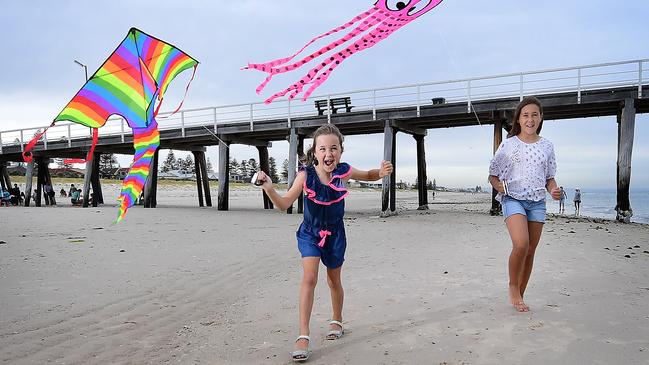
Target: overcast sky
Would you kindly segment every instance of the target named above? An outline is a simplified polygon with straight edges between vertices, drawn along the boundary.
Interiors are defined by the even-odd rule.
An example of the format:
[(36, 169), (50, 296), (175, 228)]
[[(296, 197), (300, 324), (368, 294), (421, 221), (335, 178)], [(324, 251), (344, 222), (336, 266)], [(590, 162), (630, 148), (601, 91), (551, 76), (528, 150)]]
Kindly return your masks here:
[[(184, 105), (193, 108), (259, 101), (285, 86), (283, 82), (272, 82), (262, 96), (255, 95), (255, 88), (265, 77), (259, 72), (239, 70), (249, 61), (260, 62), (290, 55), (313, 37), (334, 28), (372, 6), (373, 1), (330, 0), (325, 2), (304, 0), (172, 1), (16, 1), (0, 0), (2, 32), (0, 42), (3, 55), (0, 59), (0, 131), (48, 125), (84, 82), (83, 70), (72, 61), (76, 59), (87, 64), (91, 75), (125, 36), (130, 27), (135, 27), (177, 46), (201, 62)], [(400, 30), (383, 42), (346, 60), (316, 94), (572, 66), (649, 58), (649, 2), (640, 0), (614, 2), (601, 0), (579, 1), (499, 1), (445, 0), (440, 6)], [(558, 165), (557, 181), (567, 187), (615, 187), (617, 131), (615, 118), (590, 118), (575, 120), (546, 121), (542, 134), (554, 142)], [(492, 152), (492, 126), (429, 130), (426, 140), (427, 175), (443, 186), (487, 186), (486, 175)], [(383, 135), (351, 136), (346, 141), (343, 159), (360, 168), (367, 169), (378, 166), (382, 156)], [(649, 187), (649, 115), (637, 115), (632, 174), (632, 187)], [(398, 134), (397, 180), (414, 181), (416, 174), (416, 151), (413, 137)], [(234, 145), (230, 155), (238, 160), (258, 157), (256, 149)], [(287, 157), (288, 143), (275, 142), (269, 153), (281, 163)], [(179, 77), (169, 89), (184, 89), (185, 78)], [(216, 167), (218, 148), (208, 148), (208, 155)], [(127, 165), (131, 157), (121, 157), (120, 162)]]

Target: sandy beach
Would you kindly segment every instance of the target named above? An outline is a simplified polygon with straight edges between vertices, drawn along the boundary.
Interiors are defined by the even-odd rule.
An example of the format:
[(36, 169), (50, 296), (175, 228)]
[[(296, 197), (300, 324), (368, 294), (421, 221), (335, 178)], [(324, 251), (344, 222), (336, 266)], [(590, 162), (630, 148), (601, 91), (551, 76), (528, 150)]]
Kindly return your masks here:
[[(261, 194), (255, 188), (231, 190), (230, 212), (197, 207), (194, 187), (160, 187), (157, 209), (131, 208), (122, 224), (112, 225), (118, 211), (114, 204), (84, 209), (70, 206), (66, 200), (56, 207), (0, 207), (0, 362), (10, 364), (287, 364), (298, 329), (297, 312), (301, 265), (294, 235), (302, 216), (261, 209)], [(347, 200), (346, 229), (349, 244), (342, 275), (345, 292), (345, 335), (338, 341), (324, 341), (330, 310), (329, 293), (322, 265), (311, 324), (312, 354), (309, 364), (649, 364), (649, 225), (616, 223), (612, 221), (550, 216), (540, 243), (526, 300), (532, 312), (517, 314), (507, 301), (507, 260), (511, 246), (502, 218), (488, 216), (489, 194), (438, 193), (427, 211), (417, 211), (417, 191), (398, 192), (398, 215), (380, 218), (380, 191), (353, 191)], [(107, 202), (114, 201), (118, 187), (104, 188)]]

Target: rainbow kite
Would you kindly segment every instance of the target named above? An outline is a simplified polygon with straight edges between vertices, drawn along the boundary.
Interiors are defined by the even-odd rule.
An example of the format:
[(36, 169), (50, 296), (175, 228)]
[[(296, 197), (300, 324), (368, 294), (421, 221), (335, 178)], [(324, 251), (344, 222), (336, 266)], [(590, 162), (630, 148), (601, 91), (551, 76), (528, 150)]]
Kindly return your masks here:
[[(132, 27), (124, 40), (58, 115), (52, 124), (65, 120), (81, 124), (93, 129), (93, 144), (87, 156), (86, 162), (90, 160), (97, 140), (97, 129), (103, 126), (111, 115), (117, 114), (124, 118), (133, 131), (135, 154), (129, 173), (124, 180), (119, 198), (120, 206), (117, 222), (123, 219), (128, 208), (133, 206), (142, 191), (149, 173), (151, 159), (159, 145), (160, 138), (155, 119), (168, 84), (181, 72), (193, 66), (195, 72), (198, 62), (177, 48)], [(30, 151), (44, 132), (35, 137), (27, 146), (23, 154), (25, 161), (31, 160)]]

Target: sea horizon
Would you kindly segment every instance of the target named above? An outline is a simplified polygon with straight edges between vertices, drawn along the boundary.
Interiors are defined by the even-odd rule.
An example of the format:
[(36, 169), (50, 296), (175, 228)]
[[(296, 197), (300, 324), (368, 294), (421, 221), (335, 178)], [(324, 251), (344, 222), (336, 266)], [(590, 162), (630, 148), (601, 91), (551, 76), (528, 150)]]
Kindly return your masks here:
[[(596, 218), (615, 219), (617, 214), (615, 210), (617, 202), (617, 188), (596, 188), (580, 187), (582, 195), (580, 209), (580, 216), (586, 216)], [(649, 224), (649, 187), (635, 188), (630, 188), (630, 203), (633, 214), (631, 218), (631, 222)], [(564, 188), (568, 196), (565, 203), (565, 215), (574, 215), (574, 188)], [(558, 213), (559, 203), (548, 198), (548, 213)]]

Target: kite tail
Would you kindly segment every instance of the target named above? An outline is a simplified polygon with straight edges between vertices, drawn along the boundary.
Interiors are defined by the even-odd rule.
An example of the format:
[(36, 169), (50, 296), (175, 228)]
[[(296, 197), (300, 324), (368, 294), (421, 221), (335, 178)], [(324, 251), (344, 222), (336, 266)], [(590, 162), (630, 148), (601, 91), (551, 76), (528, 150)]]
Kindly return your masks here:
[(64, 159), (64, 163), (68, 164), (77, 163), (85, 163), (91, 161), (93, 157), (95, 146), (97, 145), (98, 139), (98, 128), (92, 128), (92, 143), (91, 148), (90, 148), (85, 160), (83, 159)]
[(155, 119), (147, 128), (133, 128), (135, 155), (128, 174), (124, 180), (122, 185), (122, 189), (119, 197), (120, 205), (118, 216), (115, 223), (120, 222), (124, 217), (128, 208), (134, 205), (143, 190), (146, 181), (149, 174), (152, 159), (160, 143), (160, 135), (156, 124)]
[[(26, 162), (31, 162), (33, 158), (31, 151), (46, 132), (50, 128), (57, 122), (55, 120), (51, 125), (46, 128), (41, 132), (35, 135), (25, 147), (22, 153), (23, 159)], [(85, 159), (65, 159), (63, 163), (84, 163), (92, 160), (95, 147), (98, 141), (98, 128), (92, 128), (92, 144), (90, 149)]]
[(26, 162), (31, 162), (33, 159), (31, 151), (35, 146), (48, 129), (54, 126), (55, 122), (53, 122), (41, 132), (36, 134), (27, 144), (24, 149), (22, 153), (23, 159)]

